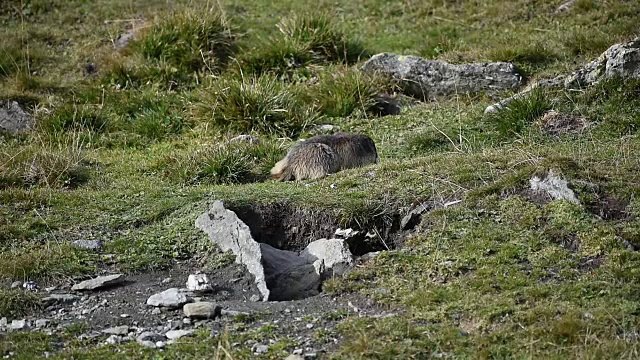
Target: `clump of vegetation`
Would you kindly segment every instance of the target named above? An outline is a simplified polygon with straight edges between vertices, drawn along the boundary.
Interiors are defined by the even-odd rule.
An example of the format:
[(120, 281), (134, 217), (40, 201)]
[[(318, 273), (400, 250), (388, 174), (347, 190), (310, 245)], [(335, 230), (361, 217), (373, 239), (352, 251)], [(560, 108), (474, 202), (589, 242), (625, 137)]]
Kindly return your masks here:
[(324, 15), (316, 16), (306, 15), (282, 19), (278, 26), (281, 37), (272, 37), (269, 41), (240, 59), (240, 63), (243, 71), (258, 75), (265, 73), (271, 73), (292, 80), (308, 78), (310, 74), (308, 67), (312, 64), (322, 64), (333, 63), (352, 64), (369, 55), (362, 42), (348, 34)]
[(364, 46), (360, 41), (346, 34), (325, 15), (309, 15), (305, 16), (296, 16), (284, 19), (279, 23), (278, 28), (286, 39), (311, 53), (315, 59), (322, 61), (347, 63), (352, 63), (356, 62), (361, 58), (367, 56)]
[(45, 116), (39, 124), (40, 128), (45, 131), (52, 133), (68, 131), (87, 130), (96, 133), (106, 131), (109, 123), (108, 119), (96, 105), (86, 104), (66, 104), (57, 108), (49, 115)]
[(0, 150), (0, 189), (8, 187), (25, 187), (36, 185), (51, 187), (74, 187), (88, 180), (88, 170), (84, 163), (85, 158), (82, 139), (80, 134), (69, 136), (53, 136), (49, 138), (43, 137), (33, 139), (29, 147), (12, 150)]
[(265, 133), (292, 136), (302, 131), (317, 120), (318, 114), (301, 100), (297, 94), (297, 89), (293, 86), (285, 84), (272, 76), (263, 76), (238, 79), (234, 78), (220, 79), (204, 92), (204, 100), (196, 106), (199, 114), (221, 128), (239, 132), (259, 131)]
[(222, 68), (233, 51), (234, 47), (234, 39), (228, 23), (221, 12), (213, 9), (194, 9), (176, 12), (162, 18), (151, 26), (147, 32), (138, 40), (133, 43), (133, 48), (148, 59), (163, 61), (187, 72), (196, 72), (202, 70), (218, 70)]
[(559, 56), (548, 47), (541, 43), (534, 43), (534, 44), (515, 47), (511, 44), (501, 46), (493, 47), (488, 57), (493, 61), (498, 61), (513, 62), (519, 69), (523, 70), (527, 73), (532, 73), (536, 70), (546, 65), (558, 60)]
[(245, 183), (265, 179), (271, 167), (283, 156), (283, 152), (278, 146), (271, 142), (252, 144), (240, 142), (236, 143), (229, 143), (200, 150), (185, 154), (170, 154), (161, 159), (154, 167), (162, 172), (164, 177), (178, 183), (195, 184), (234, 184)]
[(313, 104), (321, 114), (331, 117), (348, 117), (358, 109), (363, 113), (371, 113), (376, 111), (377, 95), (391, 88), (390, 82), (381, 77), (364, 74), (356, 69), (348, 68), (343, 70), (330, 68), (321, 73), (317, 85), (309, 86), (304, 96), (307, 101)]
[(0, 317), (18, 318), (31, 313), (41, 307), (41, 301), (39, 297), (33, 293), (19, 288), (17, 289), (9, 289), (2, 287), (4, 288), (0, 288)]
[(489, 116), (490, 122), (502, 137), (509, 138), (515, 136), (522, 136), (527, 126), (532, 123), (546, 112), (551, 109), (551, 102), (547, 95), (541, 89), (537, 88), (527, 94), (512, 101), (496, 113)]

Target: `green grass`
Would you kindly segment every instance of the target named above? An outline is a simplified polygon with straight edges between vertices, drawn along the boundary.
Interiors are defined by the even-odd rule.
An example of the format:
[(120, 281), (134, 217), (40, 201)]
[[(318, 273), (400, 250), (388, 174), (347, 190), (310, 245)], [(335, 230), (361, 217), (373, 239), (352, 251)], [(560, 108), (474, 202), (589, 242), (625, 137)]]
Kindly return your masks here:
[[(217, 268), (233, 262), (228, 255), (221, 254), (193, 224), (213, 197), (231, 206), (268, 205), (330, 217), (339, 226), (391, 227), (415, 204), (426, 202), (438, 205), (461, 199), (458, 205), (428, 213), (411, 237), (398, 244), (375, 244), (381, 248), (399, 246), (346, 276), (326, 283), (324, 289), (337, 295), (358, 292), (397, 315), (387, 318), (340, 316), (342, 339), (332, 356), (336, 358), (425, 358), (430, 356), (472, 358), (637, 358), (638, 255), (623, 244), (640, 246), (638, 188), (640, 81), (612, 79), (578, 92), (536, 90), (493, 115), (483, 115), (484, 108), (496, 99), (475, 95), (403, 107), (401, 115), (377, 117), (376, 96), (399, 91), (390, 81), (360, 73), (358, 69), (371, 54), (389, 52), (455, 62), (512, 61), (532, 80), (571, 72), (612, 45), (637, 35), (637, 5), (633, 2), (578, 1), (568, 14), (553, 15), (557, 3), (536, 1), (398, 2), (371, 0), (307, 3), (279, 0), (196, 3), (190, 0), (15, 1), (0, 3), (0, 99), (16, 100), (35, 117), (36, 130), (24, 135), (0, 134), (0, 280), (31, 279), (43, 285), (106, 267), (133, 272), (170, 268), (176, 261), (195, 260), (200, 267)], [(293, 142), (325, 122), (336, 130), (366, 133), (375, 140), (381, 163), (344, 171), (318, 181), (279, 183), (264, 179)], [(269, 327), (246, 334), (246, 322), (211, 340), (205, 332), (165, 350), (166, 357), (216, 356), (230, 350), (233, 359), (254, 358), (248, 350), (229, 344), (267, 336), (276, 342), (263, 358), (283, 358), (294, 346), (289, 339), (276, 337)], [(583, 206), (554, 202), (528, 192), (528, 180), (551, 169), (566, 177)], [(75, 341), (70, 334), (60, 336), (67, 346), (54, 357), (151, 357), (157, 354), (133, 344), (101, 348)], [(12, 350), (27, 359), (52, 350), (51, 339), (39, 333), (11, 334), (0, 341), (0, 354)], [(537, 122), (548, 109), (585, 118), (592, 125), (580, 133), (553, 136), (540, 129)], [(0, 310), (12, 317), (28, 313), (35, 304), (19, 290), (0, 290)], [(136, 18), (146, 22), (126, 49), (113, 49), (113, 41), (132, 27)], [(102, 253), (73, 249), (69, 242), (81, 238), (100, 238), (105, 245)], [(239, 133), (260, 137), (258, 144), (228, 142)], [(86, 74), (86, 64), (95, 64), (96, 73)]]

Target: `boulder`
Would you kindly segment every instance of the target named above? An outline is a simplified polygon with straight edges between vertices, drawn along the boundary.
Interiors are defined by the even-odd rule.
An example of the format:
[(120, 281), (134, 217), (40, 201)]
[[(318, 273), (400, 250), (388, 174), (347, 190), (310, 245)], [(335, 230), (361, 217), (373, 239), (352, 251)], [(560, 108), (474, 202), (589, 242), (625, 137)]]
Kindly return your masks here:
[(361, 70), (368, 73), (378, 72), (390, 76), (401, 83), (405, 94), (421, 99), (432, 99), (459, 94), (485, 92), (492, 93), (510, 89), (517, 89), (522, 83), (522, 77), (513, 64), (504, 62), (486, 63), (474, 63), (457, 65), (438, 60), (429, 60), (414, 56), (405, 56), (388, 53), (382, 53), (373, 56), (364, 64)]
[(567, 181), (554, 173), (553, 170), (549, 170), (545, 178), (541, 179), (537, 176), (532, 177), (530, 180), (530, 186), (531, 190), (545, 192), (552, 198), (555, 200), (566, 200), (575, 204), (580, 204), (573, 191), (568, 186)]
[(223, 251), (232, 251), (236, 258), (236, 262), (245, 265), (250, 273), (254, 276), (256, 285), (262, 295), (264, 302), (268, 300), (270, 292), (266, 284), (260, 246), (252, 237), (249, 227), (237, 217), (233, 211), (226, 209), (221, 201), (215, 201), (207, 212), (201, 215), (197, 218), (195, 223), (196, 227), (208, 234), (209, 238), (213, 242)]
[(221, 307), (213, 303), (209, 302), (196, 302), (194, 303), (188, 303), (183, 306), (183, 311), (185, 315), (190, 318), (212, 319), (220, 315)]
[(188, 290), (195, 291), (200, 291), (205, 292), (210, 291), (213, 289), (206, 274), (191, 274), (188, 278), (186, 285)]
[(158, 307), (178, 308), (191, 301), (191, 299), (183, 292), (176, 288), (171, 288), (161, 292), (153, 295), (149, 297), (147, 301), (147, 305)]
[(19, 133), (31, 130), (34, 125), (34, 121), (20, 106), (16, 101), (4, 100), (0, 100), (0, 132)]
[(72, 287), (72, 290), (78, 291), (89, 290), (93, 290), (115, 285), (120, 283), (123, 281), (122, 274), (113, 274), (115, 275), (102, 276), (92, 279), (80, 282)]
[(301, 252), (300, 256), (306, 259), (314, 264), (317, 274), (325, 278), (333, 276), (340, 276), (349, 270), (353, 265), (353, 256), (345, 240), (341, 239), (320, 239), (311, 243)]

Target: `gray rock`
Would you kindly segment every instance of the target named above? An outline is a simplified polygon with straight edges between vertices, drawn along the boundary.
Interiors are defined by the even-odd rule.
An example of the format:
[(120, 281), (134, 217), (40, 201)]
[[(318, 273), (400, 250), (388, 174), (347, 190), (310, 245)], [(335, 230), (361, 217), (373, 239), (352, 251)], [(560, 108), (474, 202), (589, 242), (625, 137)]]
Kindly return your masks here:
[(102, 276), (92, 279), (80, 282), (72, 287), (72, 290), (78, 291), (89, 290), (94, 290), (99, 289), (105, 287), (116, 285), (123, 281), (122, 274), (113, 274), (115, 275)]
[(39, 319), (35, 321), (35, 327), (38, 328), (43, 328), (49, 326), (50, 322), (50, 320), (46, 319)]
[(263, 354), (269, 351), (269, 346), (267, 345), (258, 345), (254, 347), (254, 353), (257, 354)]
[(284, 359), (287, 360), (304, 360), (304, 358), (299, 354), (291, 354)]
[(540, 179), (539, 177), (535, 176), (530, 179), (530, 186), (531, 190), (545, 192), (555, 200), (566, 200), (575, 204), (580, 204), (573, 191), (569, 188), (566, 180), (557, 175), (550, 169), (544, 179)]
[(19, 320), (15, 319), (17, 320), (12, 320), (12, 322), (10, 326), (12, 330), (19, 330), (24, 329), (27, 325), (26, 320), (24, 319)]
[(140, 344), (144, 346), (146, 346), (149, 344), (142, 344), (145, 342), (149, 342), (154, 345), (148, 347), (154, 347), (155, 349), (155, 343), (159, 341), (166, 341), (167, 339), (165, 336), (151, 331), (146, 331), (141, 333), (141, 334), (137, 336), (136, 341)]
[(120, 343), (121, 341), (122, 343), (122, 338), (119, 336), (115, 335), (111, 335), (106, 339), (105, 343), (108, 344), (115, 345)]
[(158, 341), (155, 343), (155, 347), (159, 349), (164, 348), (166, 345), (167, 344), (163, 341)]
[(249, 301), (253, 302), (257, 302), (261, 300), (260, 296), (255, 294), (250, 296)]
[(556, 14), (568, 12), (573, 6), (575, 4), (576, 0), (569, 0), (558, 7), (555, 11)]
[(213, 289), (206, 274), (190, 274), (188, 278), (186, 285), (188, 290), (195, 291), (209, 291), (213, 290)]
[(509, 89), (517, 89), (522, 83), (522, 78), (513, 64), (504, 62), (488, 63), (477, 63), (457, 65), (437, 60), (428, 60), (414, 56), (405, 56), (388, 53), (383, 53), (372, 56), (364, 65), (361, 70), (368, 73), (378, 72), (391, 76), (401, 83), (406, 94), (421, 99), (431, 99), (458, 94), (484, 92), (493, 93)]
[(193, 330), (171, 330), (164, 334), (170, 340), (176, 340), (183, 337), (192, 336), (194, 332)]
[(260, 142), (260, 140), (258, 137), (244, 134), (243, 135), (239, 135), (229, 140), (229, 143), (234, 143), (243, 142), (251, 144), (256, 144)]
[(72, 246), (78, 248), (88, 249), (95, 250), (102, 248), (102, 242), (99, 240), (76, 240), (71, 243)]
[(159, 293), (155, 294), (149, 297), (147, 301), (147, 305), (161, 307), (178, 308), (191, 301), (191, 299), (183, 292), (176, 288), (171, 288)]
[(120, 325), (122, 326), (117, 326), (108, 328), (102, 330), (102, 333), (114, 335), (126, 336), (129, 332), (129, 326), (125, 325)]
[(160, 308), (154, 308), (151, 312), (152, 315), (160, 315), (161, 313), (161, 312)]
[(21, 282), (23, 281), (16, 281), (12, 283), (10, 287), (12, 288), (16, 288), (21, 287), (23, 283)]
[(30, 117), (20, 106), (16, 101), (0, 100), (0, 132), (20, 133), (31, 130), (34, 124), (33, 118)]
[(259, 244), (253, 239), (249, 228), (245, 223), (241, 221), (233, 211), (226, 209), (221, 201), (215, 201), (207, 212), (201, 215), (196, 219), (195, 224), (197, 228), (207, 233), (211, 241), (217, 244), (220, 249), (225, 252), (231, 250), (236, 256), (236, 262), (245, 265), (250, 273), (254, 276), (256, 285), (263, 297), (263, 301), (268, 301), (270, 292), (266, 284), (264, 270), (262, 263), (262, 257)]
[(185, 315), (190, 318), (196, 318), (211, 319), (216, 317), (220, 315), (221, 307), (213, 303), (209, 302), (196, 302), (183, 305), (183, 311)]
[(246, 312), (232, 310), (222, 309), (220, 312), (221, 315), (225, 316), (229, 316), (234, 317), (232, 316), (246, 315), (250, 315), (250, 313)]
[(45, 305), (50, 305), (54, 303), (67, 303), (75, 301), (79, 299), (79, 297), (75, 295), (69, 294), (52, 294), (48, 296), (43, 298), (42, 300)]
[(340, 276), (349, 270), (353, 265), (353, 256), (345, 240), (341, 239), (320, 239), (311, 243), (301, 252), (300, 256), (313, 263), (317, 274), (325, 278), (333, 276)]
[(0, 328), (2, 328), (7, 327), (8, 323), (8, 319), (6, 317), (2, 317), (1, 319), (0, 317)]

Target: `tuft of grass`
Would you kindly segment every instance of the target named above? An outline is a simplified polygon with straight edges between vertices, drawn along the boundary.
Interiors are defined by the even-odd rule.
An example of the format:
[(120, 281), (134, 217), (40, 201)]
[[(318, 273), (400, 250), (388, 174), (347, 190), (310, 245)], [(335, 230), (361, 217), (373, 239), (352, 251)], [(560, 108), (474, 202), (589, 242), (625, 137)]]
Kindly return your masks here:
[(523, 70), (527, 73), (532, 73), (548, 64), (555, 62), (559, 59), (559, 55), (557, 54), (548, 47), (541, 43), (536, 43), (529, 45), (513, 46), (511, 43), (503, 46), (499, 46), (492, 48), (488, 57), (493, 61), (513, 62), (519, 69)]
[(0, 150), (0, 188), (11, 187), (25, 187), (36, 185), (51, 187), (75, 187), (87, 181), (89, 177), (88, 169), (84, 166), (85, 154), (80, 134), (69, 136), (55, 136), (48, 138), (42, 136), (32, 139), (32, 143), (26, 147), (8, 150)]
[(278, 28), (287, 40), (312, 54), (315, 60), (319, 62), (340, 62), (349, 64), (354, 63), (367, 56), (367, 52), (363, 44), (360, 40), (348, 35), (334, 23), (330, 19), (327, 15), (322, 14), (320, 15), (315, 14), (311, 15), (295, 16), (283, 19), (278, 25)]
[(219, 79), (210, 89), (205, 91), (203, 96), (208, 102), (200, 102), (196, 107), (201, 116), (224, 129), (240, 132), (259, 131), (259, 132), (292, 136), (299, 133), (318, 119), (318, 114), (298, 98), (295, 87), (283, 83), (273, 76), (263, 76), (240, 79), (232, 78)]
[(547, 96), (541, 89), (536, 88), (524, 96), (514, 100), (494, 114), (489, 115), (489, 119), (491, 123), (501, 136), (508, 138), (515, 136), (521, 136), (528, 125), (532, 123), (546, 112), (551, 109), (551, 102)]
[(331, 117), (347, 117), (359, 110), (363, 113), (372, 113), (376, 111), (376, 97), (381, 93), (389, 89), (390, 83), (381, 77), (364, 74), (356, 69), (352, 68), (342, 69), (337, 69), (331, 68), (322, 73), (317, 84), (308, 88), (305, 94), (307, 101), (313, 104), (321, 114)]
[(234, 49), (234, 40), (227, 22), (222, 13), (215, 8), (209, 9), (192, 9), (173, 13), (163, 17), (151, 26), (143, 36), (132, 44), (133, 48), (148, 59), (164, 61), (182, 70), (194, 72), (205, 70), (213, 71), (221, 69)]
[(597, 56), (603, 52), (612, 45), (612, 40), (608, 34), (587, 28), (580, 28), (580, 29), (567, 33), (567, 34), (562, 41), (565, 47), (571, 55), (576, 56), (584, 55), (585, 56)]
[(164, 90), (177, 90), (185, 87), (188, 88), (195, 80), (184, 72), (169, 63), (165, 60), (159, 60), (152, 64), (132, 57), (134, 59), (119, 59), (110, 61), (105, 72), (102, 77), (102, 81), (105, 85), (109, 85), (117, 89), (136, 89), (147, 85), (153, 87)]
[(164, 177), (180, 183), (195, 184), (234, 184), (251, 182), (265, 177), (271, 167), (283, 156), (283, 151), (273, 142), (263, 142), (258, 144), (234, 143), (222, 145), (200, 150), (186, 154), (171, 154), (164, 157), (155, 165), (155, 169), (161, 169)]
[(50, 114), (44, 117), (39, 123), (39, 127), (43, 130), (50, 133), (55, 133), (73, 130), (73, 131), (84, 130), (97, 133), (106, 130), (109, 124), (109, 120), (96, 105), (84, 104), (66, 104), (57, 108)]
[(312, 57), (310, 53), (296, 43), (286, 39), (272, 38), (252, 51), (244, 52), (240, 57), (239, 62), (243, 73), (258, 76), (269, 73), (277, 76), (286, 80), (293, 81), (310, 77), (311, 73), (307, 67), (312, 61)]
[(18, 318), (31, 313), (41, 307), (40, 298), (33, 293), (19, 288), (17, 289), (0, 288), (0, 317)]

